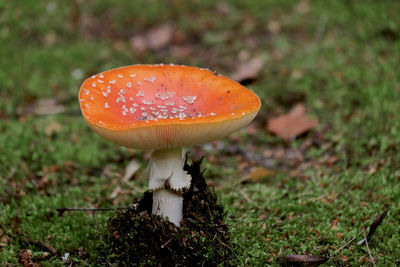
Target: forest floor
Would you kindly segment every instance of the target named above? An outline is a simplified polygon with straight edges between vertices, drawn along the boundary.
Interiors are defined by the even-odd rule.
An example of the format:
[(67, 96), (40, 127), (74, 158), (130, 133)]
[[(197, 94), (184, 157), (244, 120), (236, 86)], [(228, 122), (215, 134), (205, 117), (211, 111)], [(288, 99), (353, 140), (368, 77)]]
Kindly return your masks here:
[[(400, 51), (400, 3), (396, 1), (262, 1), (145, 1), (113, 0), (97, 1), (7, 1), (0, 1), (0, 265), (37, 264), (44, 266), (93, 265), (98, 257), (99, 238), (105, 233), (107, 220), (114, 212), (56, 212), (61, 207), (107, 208), (127, 206), (147, 189), (145, 174), (150, 152), (121, 148), (95, 134), (87, 125), (81, 115), (77, 97), (80, 85), (87, 77), (99, 72), (124, 65), (170, 63), (206, 67), (239, 81), (258, 94), (262, 102), (260, 113), (250, 126), (222, 140), (191, 148), (189, 157), (195, 159), (205, 156), (203, 166), (208, 185), (214, 187), (226, 214), (225, 221), (229, 229), (237, 260), (241, 266), (258, 266), (278, 263), (287, 255), (318, 255), (328, 258), (327, 266), (394, 266), (400, 260), (400, 160), (400, 78), (399, 73)], [(305, 106), (307, 116), (318, 121), (308, 132), (288, 139), (272, 134), (267, 127), (271, 119), (289, 112), (297, 103)], [(368, 233), (371, 223), (387, 209), (387, 214), (367, 244), (357, 245)], [(127, 165), (136, 170), (126, 177)]]

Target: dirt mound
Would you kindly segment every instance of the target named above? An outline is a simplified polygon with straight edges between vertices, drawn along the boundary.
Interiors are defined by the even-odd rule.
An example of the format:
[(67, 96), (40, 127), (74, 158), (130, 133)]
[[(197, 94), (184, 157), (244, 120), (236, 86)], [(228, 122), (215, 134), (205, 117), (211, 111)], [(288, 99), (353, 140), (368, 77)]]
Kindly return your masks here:
[(223, 208), (217, 203), (217, 195), (207, 187), (203, 174), (200, 169), (201, 160), (193, 162), (190, 166), (186, 161), (184, 168), (192, 177), (191, 187), (183, 193), (183, 220), (180, 227), (176, 227), (173, 223), (165, 221), (160, 217), (151, 214), (152, 198), (152, 192), (146, 192), (138, 203), (125, 211), (117, 213), (115, 217), (111, 218), (108, 223), (108, 233), (100, 249), (104, 252), (100, 262), (108, 265), (129, 266), (135, 265), (168, 266), (214, 266), (218, 265), (229, 266), (234, 264), (233, 252), (229, 237), (228, 229), (223, 220), (224, 216)]

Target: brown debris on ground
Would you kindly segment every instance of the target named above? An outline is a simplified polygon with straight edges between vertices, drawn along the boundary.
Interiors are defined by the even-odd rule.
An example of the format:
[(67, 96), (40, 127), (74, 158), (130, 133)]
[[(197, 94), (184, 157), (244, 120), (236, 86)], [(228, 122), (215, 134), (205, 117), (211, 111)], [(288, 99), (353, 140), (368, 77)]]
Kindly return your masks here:
[(317, 125), (317, 120), (309, 118), (306, 113), (306, 109), (304, 104), (300, 103), (293, 107), (291, 111), (287, 114), (276, 117), (269, 120), (267, 127), (268, 131), (269, 131), (277, 135), (287, 141), (294, 137), (296, 137), (316, 127)]
[(158, 266), (215, 266), (219, 265), (228, 266), (233, 265), (233, 252), (230, 241), (228, 229), (223, 220), (224, 216), (223, 208), (218, 204), (216, 194), (207, 187), (203, 174), (200, 169), (201, 161), (194, 161), (191, 165), (186, 163), (184, 168), (192, 177), (192, 183), (190, 188), (184, 192), (183, 220), (180, 227), (176, 227), (173, 223), (164, 220), (160, 217), (151, 214), (152, 192), (145, 192), (139, 203), (126, 211), (119, 213), (108, 221), (108, 233), (101, 247), (104, 256), (100, 259), (100, 263), (115, 264), (119, 266), (151, 265)]

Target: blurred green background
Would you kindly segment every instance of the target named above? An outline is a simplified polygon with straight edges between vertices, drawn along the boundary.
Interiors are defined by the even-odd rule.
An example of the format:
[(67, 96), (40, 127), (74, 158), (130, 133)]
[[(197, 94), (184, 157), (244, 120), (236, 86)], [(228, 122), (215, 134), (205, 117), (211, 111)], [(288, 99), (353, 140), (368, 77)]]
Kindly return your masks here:
[[(149, 152), (127, 150), (104, 140), (88, 128), (81, 116), (77, 99), (80, 84), (91, 75), (111, 68), (134, 64), (175, 63), (209, 68), (243, 83), (259, 95), (263, 104), (259, 115), (251, 125), (226, 139), (190, 149), (192, 158), (206, 157), (204, 164), (209, 183), (214, 186), (225, 209), (238, 264), (242, 266), (256, 266), (278, 263), (280, 257), (290, 254), (308, 254), (329, 256), (328, 266), (357, 266), (362, 265), (393, 266), (399, 258), (400, 182), (399, 162), (400, 126), (399, 116), (400, 6), (399, 1), (306, 1), (275, 1), (254, 0), (250, 1), (116, 0), (92, 1), (0, 0), (0, 266), (22, 264), (21, 252), (28, 249), (29, 261), (46, 266), (93, 265), (109, 213), (66, 213), (61, 217), (56, 211), (56, 207), (102, 207), (125, 206), (147, 189), (144, 174)], [(306, 133), (286, 141), (268, 131), (268, 122), (273, 118), (288, 112), (299, 102), (307, 108), (307, 116), (318, 119), (318, 125)], [(390, 211), (369, 244), (369, 249), (354, 244), (366, 234), (370, 224), (386, 207)], [(130, 180), (121, 180), (130, 161), (141, 167)], [(57, 252), (51, 252), (44, 244), (51, 245)]]

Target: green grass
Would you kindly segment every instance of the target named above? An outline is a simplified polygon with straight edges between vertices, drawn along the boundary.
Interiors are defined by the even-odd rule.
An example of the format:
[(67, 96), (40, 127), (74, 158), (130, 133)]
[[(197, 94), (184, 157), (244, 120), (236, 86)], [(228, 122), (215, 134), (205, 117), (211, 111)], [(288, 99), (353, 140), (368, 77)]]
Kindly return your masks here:
[[(257, 266), (277, 263), (279, 257), (290, 254), (331, 255), (328, 266), (342, 265), (349, 266), (372, 265), (367, 248), (354, 244), (365, 235), (371, 222), (388, 206), (389, 212), (368, 246), (377, 266), (392, 266), (400, 256), (400, 175), (398, 157), (400, 142), (400, 79), (398, 73), (400, 54), (400, 4), (396, 1), (314, 1), (297, 3), (293, 1), (226, 1), (227, 8), (212, 1), (43, 1), (0, 1), (0, 265), (17, 265), (22, 249), (30, 249), (43, 266), (62, 266), (61, 256), (69, 252), (71, 261), (80, 265), (91, 265), (96, 257), (96, 248), (110, 213), (96, 213), (68, 212), (61, 216), (56, 212), (56, 207), (107, 207), (128, 205), (147, 186), (144, 177), (147, 153), (140, 151), (128, 151), (104, 140), (91, 131), (80, 115), (77, 97), (79, 86), (86, 77), (110, 68), (137, 63), (173, 63), (207, 67), (229, 76), (244, 59), (261, 56), (266, 62), (257, 80), (248, 86), (259, 95), (264, 104), (254, 124), (255, 134), (242, 130), (214, 146), (196, 146), (192, 155), (206, 155), (206, 173), (225, 207), (233, 242), (238, 246), (237, 257), (242, 266)], [(264, 127), (271, 116), (286, 113), (296, 102), (305, 102), (309, 114), (319, 119), (318, 127), (308, 134), (288, 143), (268, 133)], [(170, 45), (163, 49), (138, 53), (131, 48), (129, 38), (166, 22), (173, 24), (178, 32)], [(264, 179), (243, 184), (237, 182), (253, 167), (262, 166), (275, 170), (275, 174)], [(132, 158), (142, 165), (134, 180), (127, 183), (120, 182), (125, 167)], [(59, 254), (41, 260), (44, 249), (28, 240), (46, 242), (55, 248)], [(64, 111), (55, 115), (37, 115), (34, 111), (45, 105), (50, 105), (49, 111), (61, 107)], [(271, 20), (279, 21), (280, 31), (274, 34), (267, 29)], [(189, 56), (181, 56), (172, 50), (172, 45), (189, 49)], [(118, 185), (124, 191), (113, 200), (110, 195)], [(231, 147), (239, 147), (249, 152), (250, 157), (234, 151)]]

